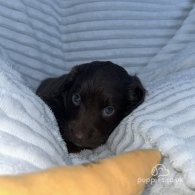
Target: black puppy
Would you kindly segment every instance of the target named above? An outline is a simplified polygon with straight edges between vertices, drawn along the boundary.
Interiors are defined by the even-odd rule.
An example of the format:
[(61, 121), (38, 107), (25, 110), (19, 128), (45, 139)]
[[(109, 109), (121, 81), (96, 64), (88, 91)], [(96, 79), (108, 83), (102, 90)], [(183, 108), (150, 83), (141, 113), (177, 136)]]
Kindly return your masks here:
[(144, 101), (145, 91), (139, 79), (135, 76), (131, 76), (121, 67), (108, 61), (104, 62), (95, 61), (90, 63), (75, 66), (69, 74), (54, 78), (50, 78), (43, 81), (37, 90), (37, 95), (40, 96), (51, 109), (55, 116), (59, 125), (61, 135), (66, 142), (69, 152), (77, 152), (85, 148), (93, 149), (105, 143), (110, 134), (123, 118), (131, 112)]

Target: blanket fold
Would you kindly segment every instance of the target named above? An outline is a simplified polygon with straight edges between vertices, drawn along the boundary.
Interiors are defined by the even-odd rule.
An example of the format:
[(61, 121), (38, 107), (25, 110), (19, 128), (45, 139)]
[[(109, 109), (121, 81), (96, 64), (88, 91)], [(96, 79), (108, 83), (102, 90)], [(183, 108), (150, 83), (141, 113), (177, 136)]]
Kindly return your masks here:
[(28, 88), (18, 72), (13, 69), (9, 64), (9, 60), (6, 60), (5, 52), (1, 52), (0, 57), (0, 108), (0, 125), (1, 123), (0, 132), (0, 174), (12, 174), (28, 172), (43, 169), (48, 167), (70, 163), (70, 161), (67, 157), (67, 150), (63, 141), (59, 133), (56, 121), (52, 113), (46, 105)]

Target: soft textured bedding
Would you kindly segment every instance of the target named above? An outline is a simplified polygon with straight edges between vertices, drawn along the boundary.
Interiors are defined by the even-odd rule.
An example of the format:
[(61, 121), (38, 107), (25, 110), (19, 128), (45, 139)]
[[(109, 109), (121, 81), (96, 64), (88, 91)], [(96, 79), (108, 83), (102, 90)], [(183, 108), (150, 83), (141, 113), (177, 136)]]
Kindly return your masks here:
[[(77, 164), (105, 157), (125, 151), (141, 148), (159, 148), (164, 156), (163, 164), (167, 167), (162, 171), (170, 173), (162, 180), (157, 180), (146, 189), (145, 194), (195, 194), (195, 153), (193, 149), (195, 144), (195, 111), (194, 107), (195, 97), (195, 52), (195, 33), (194, 26), (195, 16), (194, 1), (165, 0), (159, 1), (148, 0), (144, 1), (83, 1), (77, 0), (71, 1), (61, 0), (55, 1), (47, 0), (17, 0), (12, 3), (8, 1), (0, 1), (0, 45), (9, 62), (1, 61), (0, 80), (1, 110), (0, 149), (0, 173), (16, 173), (32, 171), (56, 165), (67, 164)], [(137, 72), (148, 90), (148, 94), (145, 103), (123, 120), (110, 137), (106, 144), (93, 151), (86, 150), (76, 155), (68, 155), (65, 145), (59, 135), (55, 120), (51, 112), (43, 102), (30, 91), (27, 86), (35, 88), (40, 80), (48, 76), (61, 74), (75, 64), (99, 59), (106, 60), (111, 60), (122, 65), (130, 72)], [(7, 64), (12, 64), (16, 70), (11, 69)], [(5, 59), (5, 55), (0, 55)], [(25, 84), (22, 78), (26, 80)]]
[(50, 110), (25, 84), (19, 73), (14, 70), (6, 59), (4, 52), (1, 52), (0, 63), (0, 125), (1, 123), (0, 132), (0, 174), (15, 174), (17, 173), (34, 171), (46, 168), (52, 166), (66, 164), (70, 163), (65, 145), (59, 134), (57, 125), (54, 117)]
[[(146, 66), (161, 50), (172, 38), (180, 28), (193, 7), (193, 0), (187, 0), (183, 1), (179, 0), (136, 0), (63, 0), (14, 0), (14, 4), (11, 0), (0, 0), (0, 46), (6, 50), (12, 63), (16, 66), (18, 71), (22, 73), (24, 79), (28, 82), (31, 87), (36, 88), (41, 80), (47, 77), (61, 74), (62, 72), (67, 71), (74, 65), (95, 60), (110, 60), (123, 66), (132, 73), (136, 72)], [(193, 21), (189, 21), (188, 29), (191, 33), (190, 24), (194, 25)], [(187, 41), (187, 38), (179, 41), (181, 45)], [(177, 51), (170, 51), (173, 54)]]

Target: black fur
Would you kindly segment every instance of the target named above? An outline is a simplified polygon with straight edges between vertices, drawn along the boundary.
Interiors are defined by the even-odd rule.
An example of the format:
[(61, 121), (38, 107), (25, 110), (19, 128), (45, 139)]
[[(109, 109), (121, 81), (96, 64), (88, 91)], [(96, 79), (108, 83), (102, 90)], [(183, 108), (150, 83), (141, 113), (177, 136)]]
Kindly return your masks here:
[(90, 63), (75, 66), (69, 74), (54, 78), (50, 78), (43, 81), (37, 90), (37, 95), (40, 96), (51, 109), (55, 116), (59, 125), (60, 131), (63, 138), (66, 141), (69, 152), (77, 152), (85, 148), (93, 149), (105, 143), (110, 134), (123, 118), (131, 112), (144, 101), (145, 94), (145, 90), (137, 76), (131, 76), (120, 66), (108, 61), (104, 62), (95, 61)]

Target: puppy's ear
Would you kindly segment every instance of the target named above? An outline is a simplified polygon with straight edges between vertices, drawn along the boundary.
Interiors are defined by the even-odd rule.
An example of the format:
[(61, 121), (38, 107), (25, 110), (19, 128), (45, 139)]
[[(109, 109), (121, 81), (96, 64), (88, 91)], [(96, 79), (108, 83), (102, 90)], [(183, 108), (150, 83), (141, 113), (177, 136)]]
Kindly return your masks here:
[(128, 89), (128, 103), (127, 110), (125, 114), (127, 115), (131, 112), (144, 101), (146, 91), (143, 86), (141, 82), (137, 76), (130, 76), (130, 83)]
[(47, 79), (43, 81), (37, 90), (37, 95), (39, 95), (41, 97), (46, 97), (50, 98), (52, 97), (56, 97), (62, 94), (64, 91), (69, 89), (74, 81), (75, 78), (78, 72), (78, 66), (75, 66), (68, 74), (60, 76), (61, 77), (51, 78)]

